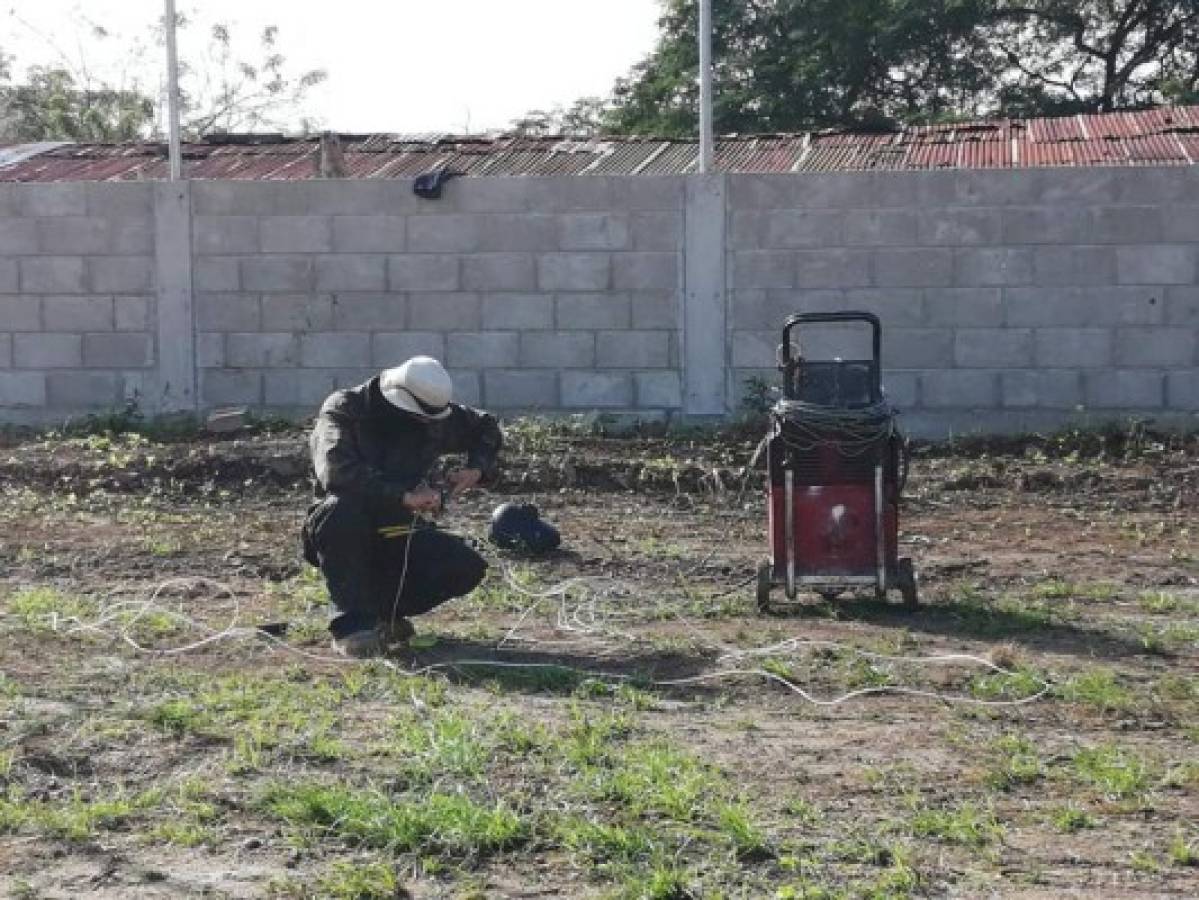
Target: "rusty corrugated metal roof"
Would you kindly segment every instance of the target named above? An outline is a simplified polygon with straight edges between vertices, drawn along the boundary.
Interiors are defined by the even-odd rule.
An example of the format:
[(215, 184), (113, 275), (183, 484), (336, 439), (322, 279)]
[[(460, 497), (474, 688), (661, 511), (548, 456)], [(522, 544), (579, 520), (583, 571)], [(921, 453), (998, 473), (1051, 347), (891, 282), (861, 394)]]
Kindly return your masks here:
[[(1009, 119), (912, 127), (885, 133), (834, 131), (805, 134), (727, 136), (717, 140), (716, 165), (722, 171), (756, 173), (786, 172), (899, 171), (1057, 166), (1189, 165), (1199, 163), (1199, 105), (1024, 120)], [(412, 134), (340, 135), (347, 175), (353, 178), (409, 178), (444, 166), (468, 175), (648, 175), (683, 174), (696, 171), (698, 152), (694, 141), (645, 137), (595, 137), (460, 136), (430, 133)], [(168, 174), (163, 143), (6, 145), (0, 148), (0, 181), (107, 181), (164, 179)], [(191, 179), (300, 180), (318, 177), (319, 138), (289, 138), (278, 135), (226, 135), (184, 144), (184, 172)]]

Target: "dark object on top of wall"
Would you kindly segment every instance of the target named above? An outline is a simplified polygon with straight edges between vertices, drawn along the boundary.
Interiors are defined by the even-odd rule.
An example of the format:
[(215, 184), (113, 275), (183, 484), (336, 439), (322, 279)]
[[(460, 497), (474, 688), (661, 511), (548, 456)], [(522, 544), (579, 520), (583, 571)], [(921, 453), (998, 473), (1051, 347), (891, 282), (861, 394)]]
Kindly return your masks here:
[(442, 168), (421, 174), (416, 178), (413, 187), (414, 194), (425, 199), (437, 199), (441, 197), (443, 187), (447, 181), (466, 173), (447, 168)]

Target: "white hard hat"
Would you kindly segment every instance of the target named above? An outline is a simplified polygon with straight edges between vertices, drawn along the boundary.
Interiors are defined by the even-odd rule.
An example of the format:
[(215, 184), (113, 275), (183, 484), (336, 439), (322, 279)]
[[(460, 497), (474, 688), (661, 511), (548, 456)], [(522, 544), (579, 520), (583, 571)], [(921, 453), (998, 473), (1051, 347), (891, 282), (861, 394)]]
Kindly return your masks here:
[(452, 384), (451, 377), (439, 361), (428, 356), (416, 356), (397, 367), (384, 370), (380, 376), (380, 389), (387, 402), (400, 409), (426, 419), (443, 419), (451, 414)]

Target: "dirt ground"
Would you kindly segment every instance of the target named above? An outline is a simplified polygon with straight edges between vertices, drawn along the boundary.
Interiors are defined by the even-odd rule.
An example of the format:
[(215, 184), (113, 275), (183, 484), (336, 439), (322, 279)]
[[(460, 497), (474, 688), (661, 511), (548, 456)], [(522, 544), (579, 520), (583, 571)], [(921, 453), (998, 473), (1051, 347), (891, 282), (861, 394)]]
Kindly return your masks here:
[[(297, 559), (297, 534), (308, 497), (303, 433), (286, 429), (222, 438), (95, 434), (8, 437), (0, 455), (0, 887), (14, 897), (1189, 897), (1199, 888), (1199, 441), (1127, 432), (917, 447), (902, 515), (901, 542), (920, 570), (923, 607), (914, 613), (869, 597), (809, 598), (757, 613), (752, 575), (766, 548), (759, 473), (745, 473), (753, 432), (604, 438), (580, 428), (514, 424), (502, 483), (450, 507), (442, 527), (481, 539), (496, 494), (534, 501), (565, 535), (561, 552), (535, 561), (486, 548), (492, 569), (480, 591), (417, 620), (418, 640), (384, 662), (348, 663), (330, 654), (321, 581)], [(279, 638), (255, 626), (287, 623)]]

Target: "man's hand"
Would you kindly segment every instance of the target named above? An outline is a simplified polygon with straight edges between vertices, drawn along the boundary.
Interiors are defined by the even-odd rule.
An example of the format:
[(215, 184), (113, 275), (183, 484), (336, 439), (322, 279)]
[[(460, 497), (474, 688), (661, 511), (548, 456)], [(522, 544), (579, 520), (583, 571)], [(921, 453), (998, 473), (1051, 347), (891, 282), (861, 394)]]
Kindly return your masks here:
[(405, 493), (402, 502), (404, 507), (415, 513), (435, 513), (441, 510), (441, 497), (440, 493), (425, 485), (421, 485)]
[(452, 495), (456, 497), (461, 494), (477, 486), (482, 476), (481, 470), (476, 468), (461, 468), (450, 471), (445, 478), (452, 489)]

